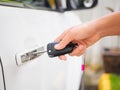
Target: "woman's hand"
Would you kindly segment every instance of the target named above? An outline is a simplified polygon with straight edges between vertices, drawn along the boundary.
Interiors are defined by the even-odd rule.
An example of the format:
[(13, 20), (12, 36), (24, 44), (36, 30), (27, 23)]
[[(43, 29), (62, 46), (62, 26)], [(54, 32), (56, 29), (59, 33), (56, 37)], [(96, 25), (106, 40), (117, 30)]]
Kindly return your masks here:
[[(68, 55), (75, 56), (79, 56), (85, 52), (86, 48), (93, 44), (97, 41), (103, 37), (107, 36), (120, 35), (120, 12), (115, 12), (111, 14), (103, 17), (94, 21), (81, 25), (75, 26), (67, 30), (60, 35), (55, 41), (59, 42), (59, 44), (54, 47), (59, 50), (65, 48), (66, 45), (70, 42), (77, 43), (78, 45), (78, 47), (74, 49), (72, 53), (71, 53)], [(66, 56), (64, 55), (63, 55), (59, 57), (60, 59), (65, 60), (66, 60)]]
[[(91, 23), (85, 23), (87, 24), (75, 26), (63, 32), (55, 41), (59, 42), (59, 44), (58, 44), (54, 47), (58, 50), (65, 48), (66, 45), (71, 42), (76, 43), (79, 45), (74, 49), (72, 53), (68, 54), (71, 56), (79, 56), (84, 53), (87, 47), (88, 47), (100, 39), (99, 33), (98, 33), (92, 25)], [(62, 60), (66, 60), (66, 56), (64, 55), (58, 57)]]

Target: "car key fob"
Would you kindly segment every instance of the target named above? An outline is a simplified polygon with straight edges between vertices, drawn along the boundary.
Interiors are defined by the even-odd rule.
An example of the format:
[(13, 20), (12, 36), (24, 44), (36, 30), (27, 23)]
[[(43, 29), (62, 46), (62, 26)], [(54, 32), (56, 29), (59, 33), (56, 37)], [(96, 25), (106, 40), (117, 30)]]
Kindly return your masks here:
[(53, 47), (60, 42), (52, 42), (54, 43), (49, 43), (47, 46), (47, 50), (48, 56), (52, 58), (53, 57), (54, 57), (66, 54), (72, 52), (74, 48), (76, 45), (77, 44), (73, 44), (71, 41), (64, 49), (58, 50), (57, 50)]

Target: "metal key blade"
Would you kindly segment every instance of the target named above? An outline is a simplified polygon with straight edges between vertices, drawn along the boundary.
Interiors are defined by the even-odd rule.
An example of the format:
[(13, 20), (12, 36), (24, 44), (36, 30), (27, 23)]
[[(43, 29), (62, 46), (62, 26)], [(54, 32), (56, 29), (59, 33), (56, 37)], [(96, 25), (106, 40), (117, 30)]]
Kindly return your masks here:
[(47, 50), (46, 51), (46, 46), (40, 46), (42, 47), (35, 48), (31, 50), (27, 50), (21, 53), (16, 54), (16, 61), (17, 65), (20, 65), (25, 63), (29, 61), (31, 61), (35, 59), (44, 54)]

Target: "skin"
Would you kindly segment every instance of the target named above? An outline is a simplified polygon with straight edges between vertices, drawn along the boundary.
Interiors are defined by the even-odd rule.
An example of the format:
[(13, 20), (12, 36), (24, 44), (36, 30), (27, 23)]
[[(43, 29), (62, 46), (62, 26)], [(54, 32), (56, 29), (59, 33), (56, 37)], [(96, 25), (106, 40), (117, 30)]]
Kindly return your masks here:
[[(68, 54), (71, 56), (79, 56), (83, 54), (85, 52), (86, 48), (92, 45), (98, 41), (102, 38), (108, 36), (120, 35), (120, 12), (115, 12), (113, 13), (108, 15), (100, 18), (96, 20), (80, 25), (75, 26), (70, 28), (66, 30), (54, 40), (60, 43), (56, 45), (55, 44), (55, 48), (58, 50), (65, 48), (66, 45), (70, 42), (76, 43), (79, 45), (70, 53)], [(59, 57), (61, 60), (65, 60), (67, 59), (65, 55), (61, 55), (63, 56), (59, 56)]]

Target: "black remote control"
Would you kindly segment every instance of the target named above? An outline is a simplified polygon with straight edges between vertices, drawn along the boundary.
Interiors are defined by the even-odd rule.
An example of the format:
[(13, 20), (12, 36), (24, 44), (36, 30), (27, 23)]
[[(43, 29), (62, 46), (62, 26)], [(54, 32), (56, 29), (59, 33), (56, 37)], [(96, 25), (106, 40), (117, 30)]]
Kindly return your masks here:
[(74, 48), (76, 45), (77, 44), (73, 44), (71, 41), (64, 49), (58, 50), (57, 50), (53, 47), (57, 44), (59, 43), (57, 42), (52, 42), (54, 43), (49, 43), (47, 46), (47, 52), (49, 57), (54, 57), (66, 54), (72, 52)]

